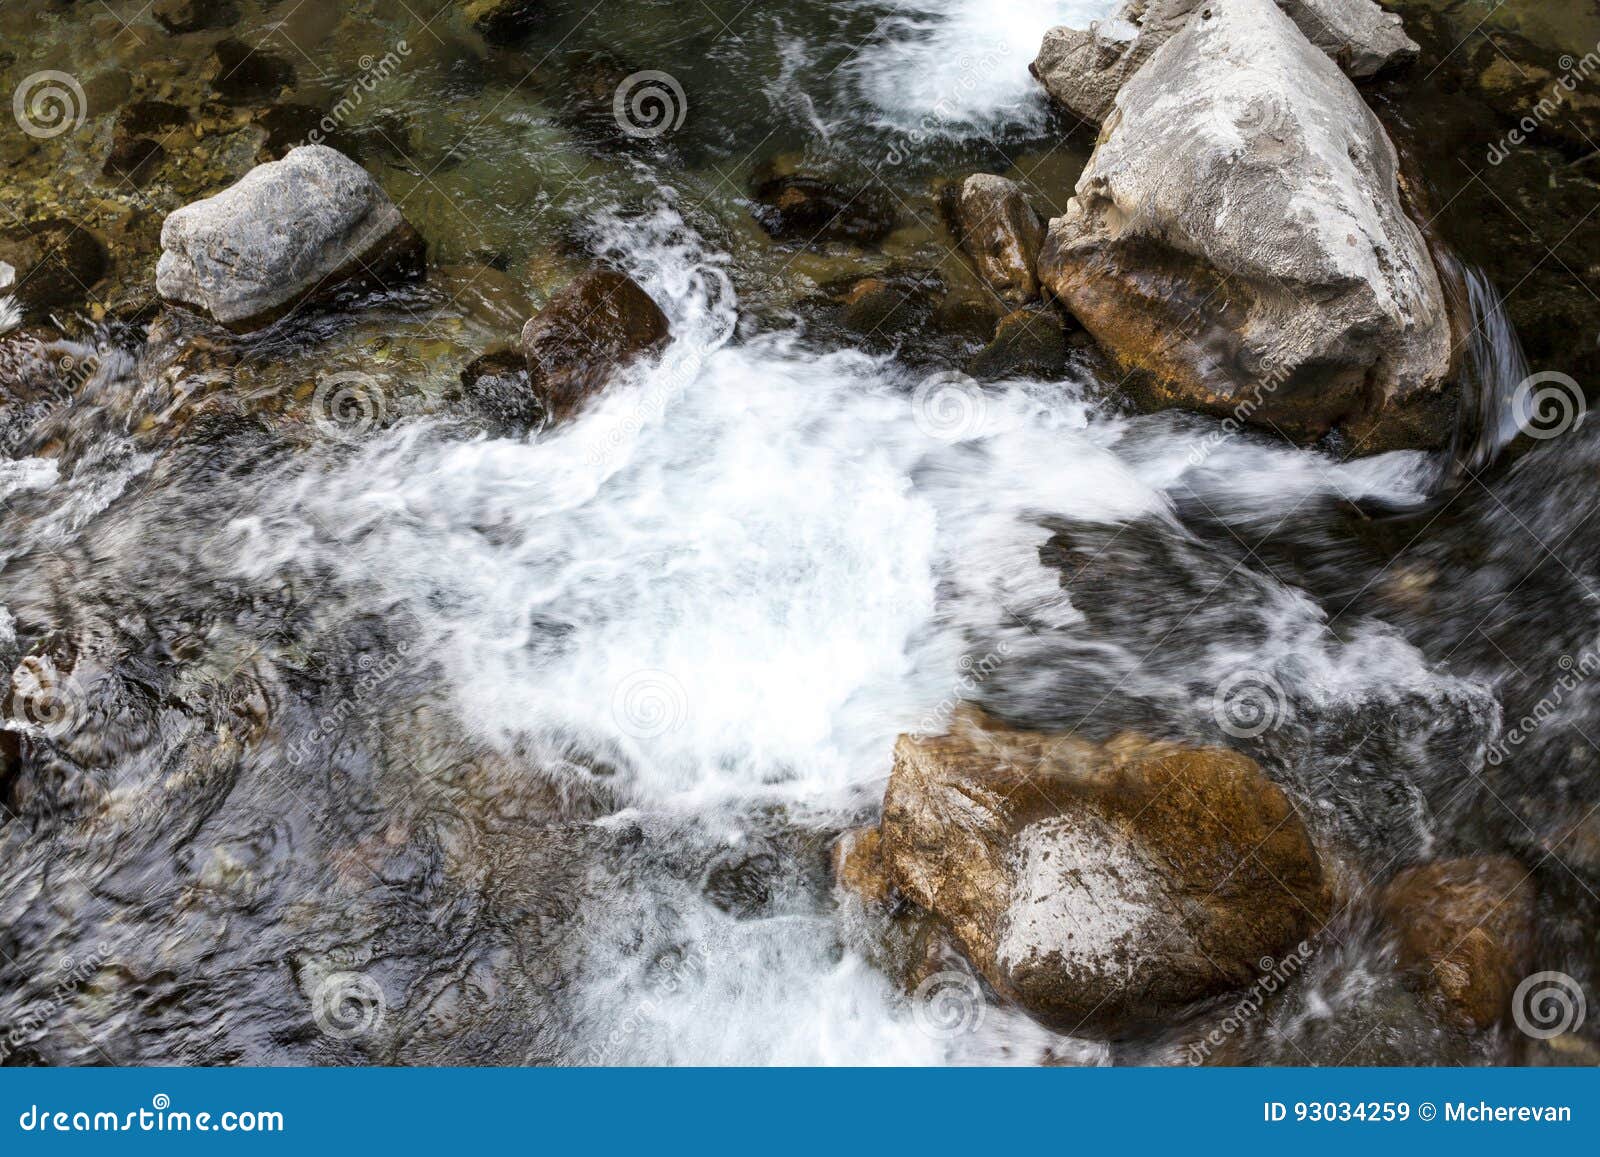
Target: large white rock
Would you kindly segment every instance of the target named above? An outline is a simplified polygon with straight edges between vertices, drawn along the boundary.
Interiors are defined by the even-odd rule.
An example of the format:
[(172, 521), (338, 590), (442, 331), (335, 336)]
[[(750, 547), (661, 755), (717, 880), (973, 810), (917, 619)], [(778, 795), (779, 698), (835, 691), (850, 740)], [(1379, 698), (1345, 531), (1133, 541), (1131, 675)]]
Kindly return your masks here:
[(1438, 444), (1445, 438), (1453, 412), (1451, 324), (1441, 281), (1423, 236), (1402, 205), (1395, 148), (1352, 84), (1271, 0), (1210, 0), (1156, 52), (1120, 91), (1066, 213), (1052, 222), (1040, 259), (1040, 279), (1116, 359), (1148, 403), (1204, 409), (1272, 426), (1299, 440), (1312, 440), (1336, 426), (1348, 431), (1360, 451)]
[(423, 243), (390, 199), (362, 167), (335, 150), (320, 144), (293, 148), (283, 159), (256, 167), (234, 185), (212, 197), (183, 207), (166, 218), (161, 235), (163, 252), (157, 268), (157, 290), (163, 298), (207, 312), (219, 322), (237, 330), (248, 330), (276, 319), (305, 298), (349, 282), (417, 271)]
[[(1080, 29), (1062, 26), (1047, 31), (1031, 70), (1052, 98), (1089, 122), (1100, 124), (1120, 89), (1159, 48), (1180, 31), (1203, 5), (1204, 0), (1127, 0), (1114, 16)], [(1307, 38), (1358, 80), (1416, 60), (1420, 47), (1405, 34), (1401, 18), (1384, 10), (1371, 0), (1276, 0)]]

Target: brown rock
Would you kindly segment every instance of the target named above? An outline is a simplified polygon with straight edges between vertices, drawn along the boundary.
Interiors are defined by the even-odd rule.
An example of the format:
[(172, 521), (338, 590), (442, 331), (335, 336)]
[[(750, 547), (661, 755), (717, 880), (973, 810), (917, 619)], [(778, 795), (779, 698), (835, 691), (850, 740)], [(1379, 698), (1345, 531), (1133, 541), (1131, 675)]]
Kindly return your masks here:
[(1511, 858), (1491, 857), (1440, 861), (1403, 870), (1385, 887), (1380, 899), (1380, 910), (1399, 938), (1399, 962), (1417, 986), (1436, 995), (1452, 1020), (1469, 1027), (1488, 1028), (1508, 1014), (1512, 992), (1531, 967), (1533, 908), (1536, 893), (1527, 869)]
[(1065, 372), (1069, 348), (1065, 321), (1060, 314), (1052, 308), (1034, 306), (1016, 310), (1002, 318), (996, 327), (993, 339), (973, 360), (969, 368), (973, 376), (985, 380), (1025, 377), (1049, 381), (1061, 378)]
[(670, 337), (667, 318), (646, 292), (627, 276), (616, 271), (604, 270), (584, 274), (555, 295), (542, 311), (524, 325), (520, 343), (535, 388), (553, 420), (560, 421), (577, 411), (586, 400), (601, 389), (612, 371), (640, 356), (663, 348)]
[(1038, 298), (1040, 286), (1036, 273), (1037, 258), (1044, 238), (1044, 226), (1016, 183), (991, 174), (976, 174), (945, 190), (941, 203), (952, 232), (981, 277), (1006, 302), (1019, 306)]
[(15, 268), (16, 281), (12, 293), (31, 314), (40, 315), (52, 310), (78, 308), (92, 300), (94, 287), (107, 275), (110, 261), (105, 246), (94, 234), (76, 222), (58, 217), (0, 229), (0, 260)]
[(809, 243), (835, 241), (861, 245), (876, 244), (889, 234), (896, 224), (896, 215), (890, 194), (876, 187), (848, 189), (827, 180), (799, 175), (769, 177), (756, 185), (757, 220), (774, 239)]
[(1318, 927), (1328, 904), (1318, 856), (1286, 795), (1249, 759), (1231, 750), (1160, 744), (1127, 734), (1101, 746), (1066, 736), (1009, 730), (966, 708), (945, 737), (899, 739), (881, 824), (883, 854), (899, 892), (941, 918), (995, 991), (1052, 1027), (1076, 1034), (1119, 1035), (1166, 1020), (1195, 1001), (1250, 984), (1264, 957), (1279, 957)]
[(549, 20), (546, 0), (469, 0), (463, 6), (465, 15), (488, 43), (498, 46), (513, 46), (521, 42)]
[(238, 11), (232, 0), (156, 0), (151, 9), (152, 17), (172, 35), (229, 27), (238, 19)]
[(841, 888), (870, 905), (885, 905), (891, 898), (892, 889), (882, 852), (881, 833), (878, 827), (863, 827), (844, 832), (833, 846), (832, 856), (835, 877)]

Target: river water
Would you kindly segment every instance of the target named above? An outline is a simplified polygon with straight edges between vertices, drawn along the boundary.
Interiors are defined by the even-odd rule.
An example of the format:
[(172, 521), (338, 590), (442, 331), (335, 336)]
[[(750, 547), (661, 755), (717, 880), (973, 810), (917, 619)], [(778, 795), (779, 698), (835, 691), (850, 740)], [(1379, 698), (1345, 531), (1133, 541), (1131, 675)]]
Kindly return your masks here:
[[(970, 279), (938, 239), (930, 179), (984, 167), (1020, 178), (1041, 207), (1060, 208), (1090, 146), (1046, 107), (1025, 71), (1045, 27), (1110, 8), (1099, 0), (969, 1), (573, 6), (515, 50), (484, 50), (450, 13), (427, 25), (388, 5), (241, 4), (243, 38), (295, 63), (298, 99), (326, 107), (402, 36), (408, 52), (344, 129), (431, 244), (430, 284), (299, 322), (176, 372), (113, 318), (74, 334), (75, 390), (31, 422), (1, 473), (0, 644), (71, 669), (82, 717), (66, 732), (20, 723), (0, 852), (1, 1022), (43, 1023), (12, 1056), (40, 1062), (1185, 1063), (1224, 1005), (1161, 1037), (1113, 1044), (1061, 1037), (989, 999), (942, 1015), (894, 979), (908, 931), (834, 891), (826, 851), (839, 831), (875, 818), (897, 734), (938, 730), (958, 702), (972, 699), (1015, 723), (1105, 737), (1121, 730), (1241, 747), (1289, 790), (1357, 894), (1397, 866), (1446, 854), (1512, 850), (1538, 872), (1548, 965), (1593, 980), (1594, 772), (1589, 689), (1505, 759), (1503, 734), (1594, 641), (1593, 439), (1585, 427), (1505, 454), (1522, 416), (1509, 399), (1529, 368), (1492, 275), (1472, 271), (1478, 416), (1464, 435), (1466, 470), (1412, 451), (1346, 461), (1183, 413), (1138, 415), (1076, 354), (1058, 380), (964, 378), (960, 345), (852, 338), (813, 305), (828, 278), (914, 263)], [(668, 313), (674, 339), (660, 361), (630, 368), (575, 422), (523, 439), (477, 433), (442, 401), (463, 361), (500, 340), (567, 274), (600, 260), (626, 268)], [(1295, 985), (1232, 1039), (1229, 1061), (1416, 1063), (1504, 1059), (1507, 1040), (1453, 1030), (1402, 985), (1381, 933), (1358, 902), (1333, 923)], [(782, 250), (753, 225), (743, 194), (752, 165), (792, 153), (833, 177), (879, 180), (900, 199), (902, 225), (877, 253)], [(559, 98), (601, 51), (676, 79), (687, 107), (681, 129), (648, 145), (590, 141)], [(159, 72), (164, 33), (146, 20), (123, 31), (41, 4), (38, 63), (84, 72), (90, 94)], [(84, 164), (98, 120), (86, 132), (20, 162), (16, 206), (36, 210), (35, 176)], [(316, 1014), (328, 977), (361, 977), (355, 1032)], [(331, 376), (362, 403), (333, 423), (309, 411)], [(187, 174), (170, 173), (123, 197), (181, 201)], [(178, 68), (160, 82), (162, 99), (199, 100)]]

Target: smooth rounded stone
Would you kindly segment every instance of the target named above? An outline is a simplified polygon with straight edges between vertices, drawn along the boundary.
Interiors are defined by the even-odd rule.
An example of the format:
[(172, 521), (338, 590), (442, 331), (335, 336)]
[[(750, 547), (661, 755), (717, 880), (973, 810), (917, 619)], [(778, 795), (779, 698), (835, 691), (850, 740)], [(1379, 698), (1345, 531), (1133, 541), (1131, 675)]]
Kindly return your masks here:
[(80, 224), (61, 217), (0, 228), (0, 260), (13, 268), (15, 282), (10, 291), (29, 314), (37, 316), (52, 310), (81, 308), (93, 299), (95, 286), (106, 276), (111, 264), (107, 250), (101, 239)]
[(946, 923), (965, 954), (999, 994), (1052, 1028), (1075, 1035), (1115, 1037), (1176, 1019), (1193, 1003), (1251, 984), (1262, 958), (1279, 956), (1317, 929), (1330, 903), (1318, 856), (1291, 802), (1251, 759), (1230, 750), (1159, 743), (1126, 734), (1100, 746), (1069, 736), (1008, 729), (969, 707), (961, 709), (946, 736), (898, 739), (881, 824), (883, 854), (897, 891)]
[[(1048, 30), (1030, 70), (1054, 101), (1094, 125), (1104, 122), (1119, 91), (1169, 39), (1181, 32), (1204, 6), (1204, 0), (1127, 0), (1115, 14), (1081, 29), (1063, 26)], [(1417, 60), (1421, 48), (1405, 34), (1401, 18), (1369, 0), (1277, 0), (1278, 5), (1308, 39), (1355, 79), (1366, 79)]]
[(290, 62), (272, 52), (251, 46), (240, 40), (229, 38), (218, 42), (213, 51), (212, 89), (228, 104), (243, 104), (276, 99), (285, 89), (294, 87), (296, 80), (295, 70)]
[(547, 417), (547, 407), (533, 388), (526, 360), (519, 350), (508, 349), (490, 350), (476, 358), (461, 372), (459, 388), (451, 391), (445, 399), (449, 403), (463, 406), (485, 423), (488, 433), (496, 437), (516, 436), (541, 427)]
[(1529, 870), (1509, 857), (1483, 857), (1439, 861), (1402, 870), (1386, 885), (1378, 901), (1381, 912), (1399, 940), (1399, 963), (1417, 986), (1440, 1001), (1449, 1019), (1466, 1027), (1487, 1029), (1508, 1016), (1515, 987), (1531, 971), (1535, 890)]
[(1065, 214), (1051, 222), (1039, 262), (1039, 278), (1105, 348), (1146, 408), (1182, 407), (1243, 418), (1308, 444), (1340, 427), (1356, 453), (1443, 445), (1450, 435), (1454, 403), (1452, 321), (1441, 280), (1423, 235), (1405, 212), (1394, 145), (1348, 79), (1268, 0), (1212, 0), (1123, 87)]
[(516, 46), (549, 21), (547, 0), (468, 0), (462, 6), (465, 16), (488, 43), (498, 46)]
[(1021, 187), (1003, 177), (979, 173), (941, 191), (940, 204), (953, 235), (981, 278), (1005, 301), (1013, 305), (1024, 305), (1040, 296), (1036, 270), (1038, 254), (1044, 238), (1044, 225), (1027, 201)]
[(834, 241), (868, 246), (879, 242), (893, 230), (897, 220), (891, 196), (885, 190), (871, 186), (849, 189), (824, 179), (794, 174), (768, 178), (757, 183), (754, 192), (757, 221), (773, 239), (809, 243)]
[(1069, 343), (1066, 324), (1058, 312), (1049, 307), (1030, 307), (1016, 310), (1002, 318), (996, 327), (993, 339), (970, 363), (969, 372), (975, 377), (986, 380), (998, 380), (1006, 378), (1035, 378), (1043, 380), (1058, 380), (1065, 374), (1069, 353)]
[(415, 276), (421, 270), (424, 244), (386, 194), (360, 166), (327, 146), (313, 145), (293, 149), (283, 160), (258, 166), (237, 183), (213, 197), (186, 206), (167, 217), (161, 232), (162, 255), (157, 268), (157, 289), (163, 299), (202, 310), (227, 327), (243, 332), (270, 323), (304, 300), (346, 284)]
[(650, 296), (627, 275), (609, 269), (585, 273), (554, 295), (544, 308), (525, 324), (519, 341), (535, 388), (555, 422), (571, 416), (603, 387), (615, 369), (664, 347), (669, 339), (668, 319)]
[(181, 34), (229, 27), (237, 21), (239, 13), (233, 0), (156, 0), (151, 9), (151, 16), (171, 34)]

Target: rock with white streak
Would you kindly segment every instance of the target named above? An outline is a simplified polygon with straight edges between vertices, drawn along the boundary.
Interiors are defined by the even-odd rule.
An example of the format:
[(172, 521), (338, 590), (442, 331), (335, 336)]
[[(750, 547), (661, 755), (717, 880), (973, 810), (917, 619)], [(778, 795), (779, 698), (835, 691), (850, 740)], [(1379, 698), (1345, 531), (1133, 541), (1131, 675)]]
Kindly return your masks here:
[(1353, 85), (1270, 0), (1208, 0), (1203, 9), (1153, 55), (1119, 94), (1065, 215), (1052, 221), (1039, 263), (1039, 278), (1118, 362), (1135, 395), (1149, 407), (1180, 406), (1247, 420), (1307, 443), (1339, 428), (1357, 452), (1440, 445), (1447, 439), (1454, 413), (1452, 322), (1445, 292), (1425, 239), (1402, 203), (1395, 146)]
[[(1101, 124), (1120, 90), (1166, 42), (1182, 30), (1203, 6), (1203, 0), (1127, 0), (1114, 16), (1091, 23), (1085, 30), (1062, 26), (1047, 31), (1031, 71), (1055, 101), (1091, 123)], [(1369, 0), (1278, 0), (1278, 4), (1312, 43), (1337, 62), (1354, 79), (1366, 79), (1415, 61), (1420, 47), (1405, 34), (1401, 18)]]
[(282, 160), (258, 166), (222, 193), (179, 209), (166, 219), (160, 236), (163, 250), (157, 269), (157, 290), (165, 300), (203, 311), (230, 329), (244, 332), (272, 322), (306, 299), (355, 282), (374, 283), (417, 275), (422, 267), (423, 242), (390, 199), (363, 168), (340, 153), (320, 144), (293, 148)]
[(998, 994), (1053, 1028), (1076, 1035), (1114, 1037), (1177, 1018), (1192, 1003), (1251, 983), (1267, 959), (1292, 951), (1316, 928), (1328, 905), (1318, 855), (1286, 795), (1249, 759), (1230, 750), (1156, 743), (1129, 735), (1096, 745), (1077, 738), (1012, 730), (966, 708), (943, 737), (899, 739), (884, 807), (879, 852), (898, 893), (939, 918)]

